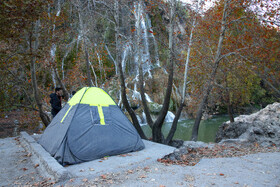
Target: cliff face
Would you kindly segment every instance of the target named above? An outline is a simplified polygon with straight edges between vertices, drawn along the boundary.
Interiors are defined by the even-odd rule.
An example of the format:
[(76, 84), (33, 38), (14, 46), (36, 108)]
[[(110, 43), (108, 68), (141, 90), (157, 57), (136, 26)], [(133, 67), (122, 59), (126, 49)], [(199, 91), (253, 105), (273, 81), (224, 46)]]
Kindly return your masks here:
[(216, 135), (216, 142), (219, 142), (223, 140), (230, 139), (238, 139), (247, 141), (252, 142), (256, 142), (263, 146), (280, 146), (280, 103), (274, 103), (259, 111), (250, 115), (242, 115), (235, 118), (235, 123), (226, 122), (221, 125)]

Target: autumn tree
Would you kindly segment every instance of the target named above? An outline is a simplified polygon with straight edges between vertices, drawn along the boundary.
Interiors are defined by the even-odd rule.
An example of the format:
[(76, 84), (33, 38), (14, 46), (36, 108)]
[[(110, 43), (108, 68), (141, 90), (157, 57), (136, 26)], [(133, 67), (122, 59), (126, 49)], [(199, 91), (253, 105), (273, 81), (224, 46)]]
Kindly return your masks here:
[[(47, 8), (49, 1), (31, 1), (27, 2), (19, 1), (10, 1), (8, 2), (1, 2), (1, 19), (2, 17), (1, 29), (3, 29), (3, 33), (1, 30), (1, 40), (6, 42), (7, 46), (12, 40), (15, 44), (13, 50), (13, 56), (21, 57), (26, 66), (24, 67), (29, 69), (30, 81), (32, 83), (32, 87), (35, 101), (41, 118), (43, 123), (47, 126), (49, 124), (50, 120), (48, 116), (44, 111), (43, 106), (41, 95), (39, 89), (37, 77), (37, 69), (36, 64), (39, 64), (39, 60), (43, 57), (42, 53), (44, 50), (44, 46), (48, 41), (45, 34), (44, 30), (42, 26), (46, 23), (45, 18)], [(12, 58), (8, 58), (5, 60), (15, 60)], [(24, 72), (28, 69), (23, 69)], [(10, 71), (11, 75), (13, 73)]]
[[(246, 60), (244, 60), (239, 56), (251, 50), (256, 50), (260, 47), (256, 43), (257, 40), (253, 41), (252, 38), (258, 35), (258, 32), (250, 32), (248, 28), (249, 25), (259, 25), (259, 23), (256, 14), (252, 13), (248, 8), (248, 7), (252, 6), (251, 2), (243, 1), (222, 1), (217, 4), (224, 6), (222, 11), (222, 6), (217, 6), (211, 9), (209, 13), (216, 9), (216, 15), (222, 16), (221, 25), (221, 29), (219, 33), (214, 28), (212, 35), (206, 34), (210, 39), (215, 35), (219, 34), (219, 41), (217, 49), (216, 47), (216, 52), (211, 69), (212, 73), (210, 74), (206, 84), (205, 85), (205, 89), (203, 93), (202, 100), (197, 111), (195, 123), (193, 129), (192, 136), (192, 140), (197, 140), (197, 135), (200, 121), (204, 110), (206, 106), (209, 101), (209, 96), (213, 87), (216, 85), (221, 87), (221, 80), (216, 79), (219, 72), (223, 69), (222, 73), (226, 75), (225, 79), (223, 79), (222, 84), (224, 84), (224, 89), (227, 96), (226, 103), (228, 103), (228, 110), (230, 115), (232, 108), (232, 96), (230, 96), (232, 92), (231, 86), (229, 86), (234, 84), (234, 79), (229, 80), (229, 77), (234, 77), (228, 75), (238, 74), (238, 71), (243, 70), (249, 72), (249, 76), (252, 69), (245, 69), (248, 68), (248, 63), (246, 64)], [(228, 66), (228, 64), (231, 64), (231, 68), (239, 68), (237, 71), (230, 70), (226, 73), (226, 69), (222, 68)], [(203, 23), (207, 25), (207, 18), (215, 19), (213, 13), (211, 16), (207, 16)], [(242, 91), (241, 87), (237, 88), (237, 90)], [(252, 89), (247, 85), (243, 85), (250, 89)], [(234, 121), (231, 114), (231, 121)], [(214, 47), (209, 46), (210, 49)], [(221, 62), (225, 62), (223, 65)], [(222, 65), (220, 69), (219, 67)]]

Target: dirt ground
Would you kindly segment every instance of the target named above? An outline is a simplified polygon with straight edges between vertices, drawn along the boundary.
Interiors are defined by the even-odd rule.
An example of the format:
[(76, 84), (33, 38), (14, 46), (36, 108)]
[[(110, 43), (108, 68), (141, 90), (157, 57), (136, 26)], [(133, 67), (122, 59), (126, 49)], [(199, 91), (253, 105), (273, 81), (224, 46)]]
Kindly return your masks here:
[(18, 137), (11, 137), (9, 138), (0, 139), (0, 166), (1, 164), (0, 173), (0, 186), (21, 186), (28, 185), (33, 186), (40, 185), (51, 184), (51, 182), (48, 178), (44, 178), (37, 169), (38, 165), (32, 162), (30, 157), (33, 155), (28, 154), (22, 146), (20, 145)]
[(176, 162), (167, 161), (162, 163), (157, 162), (147, 167), (140, 166), (135, 169), (129, 170), (125, 172), (105, 173), (96, 178), (74, 178), (59, 183), (55, 183), (45, 176), (42, 176), (38, 168), (38, 163), (32, 162), (32, 156), (21, 146), (19, 137), (17, 136), (22, 129), (30, 134), (41, 132), (40, 129), (30, 125), (32, 121), (25, 122), (20, 118), (31, 119), (28, 113), (14, 113), (12, 112), (5, 115), (1, 114), (0, 125), (0, 180), (0, 186), (119, 186), (153, 186), (157, 187), (190, 186), (261, 186), (265, 186), (280, 187), (280, 152), (270, 152), (262, 153), (254, 152), (254, 154), (236, 156), (227, 158), (216, 158), (204, 156), (198, 159), (200, 161), (193, 166), (188, 166), (185, 162), (190, 160), (190, 157), (195, 158), (199, 152), (210, 155), (214, 153), (223, 153), (231, 154), (242, 150), (230, 149), (221, 150), (219, 146), (209, 153), (209, 149), (200, 149), (195, 152), (191, 151), (186, 155), (182, 155), (182, 162)]

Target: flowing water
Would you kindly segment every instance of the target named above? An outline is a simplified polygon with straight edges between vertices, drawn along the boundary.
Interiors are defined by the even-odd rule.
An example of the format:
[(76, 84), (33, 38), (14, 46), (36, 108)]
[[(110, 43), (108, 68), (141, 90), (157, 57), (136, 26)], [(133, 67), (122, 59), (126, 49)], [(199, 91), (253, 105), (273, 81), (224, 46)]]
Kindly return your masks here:
[[(207, 120), (202, 120), (200, 124), (198, 137), (198, 141), (207, 142), (214, 142), (216, 133), (220, 125), (224, 122), (229, 120), (227, 116), (217, 116)], [(186, 119), (188, 120), (183, 120), (179, 122), (178, 123), (177, 130), (175, 134), (173, 139), (181, 139), (185, 141), (189, 141), (191, 137), (192, 128), (194, 123), (194, 119)], [(163, 126), (162, 130), (165, 137), (166, 137), (170, 129), (172, 124), (171, 122), (166, 122)], [(151, 137), (151, 130), (149, 126), (147, 125), (143, 125), (142, 128), (145, 133), (147, 137)]]

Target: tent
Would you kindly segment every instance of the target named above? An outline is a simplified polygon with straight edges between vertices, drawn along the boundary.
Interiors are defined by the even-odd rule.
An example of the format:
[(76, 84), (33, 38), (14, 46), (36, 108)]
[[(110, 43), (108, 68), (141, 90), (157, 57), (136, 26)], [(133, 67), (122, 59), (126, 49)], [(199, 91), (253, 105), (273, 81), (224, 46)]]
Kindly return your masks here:
[(54, 118), (45, 130), (38, 142), (62, 165), (75, 164), (100, 158), (107, 156), (117, 155), (144, 149), (145, 145), (134, 127), (121, 110), (107, 93), (101, 89), (96, 87), (84, 87), (75, 94)]

